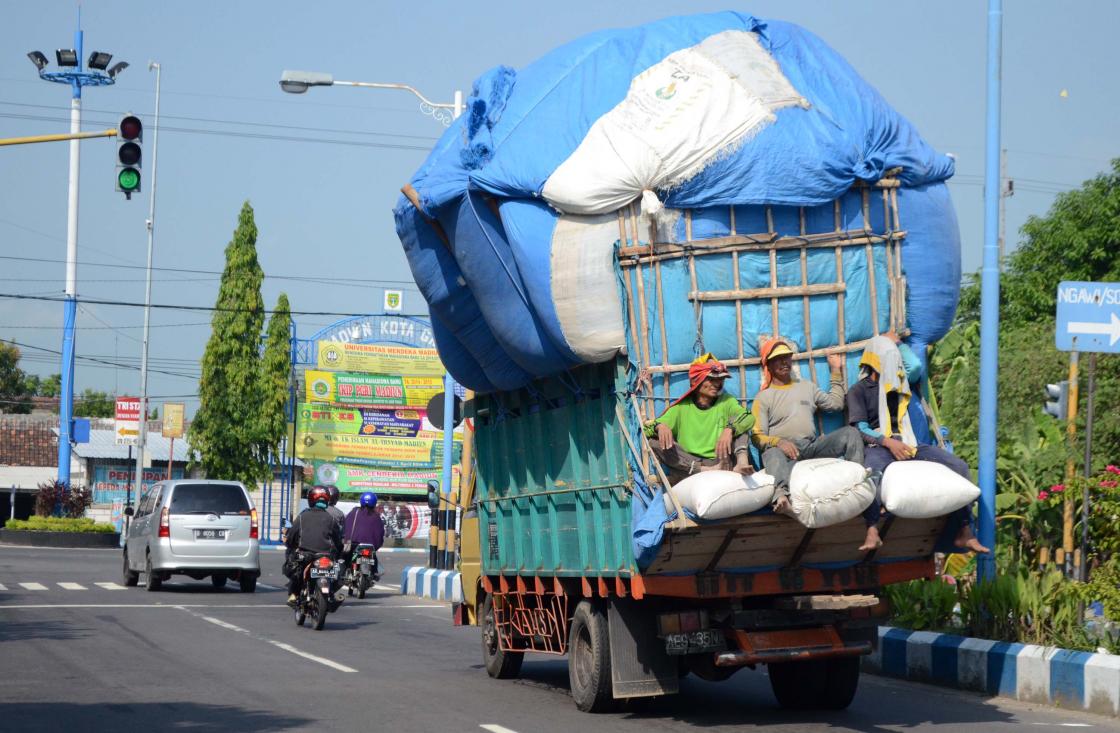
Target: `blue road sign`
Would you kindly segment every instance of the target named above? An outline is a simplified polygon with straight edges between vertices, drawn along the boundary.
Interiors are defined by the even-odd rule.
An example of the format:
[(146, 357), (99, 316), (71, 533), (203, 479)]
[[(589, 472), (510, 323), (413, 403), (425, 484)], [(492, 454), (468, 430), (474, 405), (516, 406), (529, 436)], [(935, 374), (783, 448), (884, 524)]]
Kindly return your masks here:
[(1055, 340), (1057, 349), (1065, 351), (1120, 353), (1120, 283), (1110, 282), (1072, 282), (1066, 281), (1059, 284), (1057, 292), (1056, 327)]

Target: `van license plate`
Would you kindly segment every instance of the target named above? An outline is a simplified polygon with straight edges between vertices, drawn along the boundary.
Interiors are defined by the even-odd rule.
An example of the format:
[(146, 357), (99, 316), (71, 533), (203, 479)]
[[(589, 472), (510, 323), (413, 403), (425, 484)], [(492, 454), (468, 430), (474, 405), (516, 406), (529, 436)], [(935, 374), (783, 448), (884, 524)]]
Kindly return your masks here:
[(681, 655), (725, 650), (726, 646), (726, 640), (721, 632), (714, 630), (702, 630), (694, 632), (671, 634), (665, 636), (666, 652), (670, 655)]
[(196, 539), (213, 539), (218, 540), (225, 539), (226, 535), (226, 529), (197, 529), (193, 531)]

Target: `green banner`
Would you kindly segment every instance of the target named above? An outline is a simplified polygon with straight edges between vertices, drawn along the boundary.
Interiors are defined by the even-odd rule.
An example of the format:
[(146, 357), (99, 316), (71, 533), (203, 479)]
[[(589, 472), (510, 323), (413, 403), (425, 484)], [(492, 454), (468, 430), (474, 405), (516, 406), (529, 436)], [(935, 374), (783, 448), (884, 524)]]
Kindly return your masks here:
[[(357, 494), (370, 491), (380, 494), (393, 495), (426, 496), (428, 481), (441, 482), (441, 472), (438, 468), (431, 470), (396, 470), (356, 466), (324, 461), (312, 461), (316, 483), (336, 487), (344, 494)], [(453, 486), (458, 486), (459, 478), (459, 465), (453, 466)]]
[(305, 373), (306, 389), (306, 398), (308, 402), (338, 405), (382, 407), (425, 407), (432, 397), (443, 390), (443, 379), (437, 376), (407, 376), (309, 370)]

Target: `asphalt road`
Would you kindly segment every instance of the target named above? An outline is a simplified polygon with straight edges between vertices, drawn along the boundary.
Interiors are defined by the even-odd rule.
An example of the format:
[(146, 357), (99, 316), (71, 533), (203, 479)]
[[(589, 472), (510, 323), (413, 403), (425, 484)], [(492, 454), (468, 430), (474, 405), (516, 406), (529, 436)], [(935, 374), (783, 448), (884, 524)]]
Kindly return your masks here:
[(793, 731), (1009, 731), (1015, 729), (1077, 728), (1120, 730), (1115, 720), (865, 676), (851, 709), (841, 713), (793, 713), (777, 708), (763, 672), (742, 671), (726, 683), (710, 684), (689, 677), (678, 696), (630, 703), (613, 714), (590, 716), (577, 711), (568, 696), (565, 661), (544, 657), (528, 658), (519, 681), (490, 680), (481, 665), (478, 629), (452, 627), (447, 605), (398, 595), (399, 569), (424, 560), (421, 554), (385, 554), (385, 584), (363, 600), (349, 599), (320, 632), (297, 627), (284, 601), (279, 552), (262, 552), (265, 573), (255, 594), (213, 589), (209, 582), (175, 578), (159, 592), (120, 587), (119, 552), (29, 549), (0, 546), (0, 731), (156, 731), (174, 729), (197, 731), (480, 731), (525, 733), (591, 730), (649, 733), (689, 729)]

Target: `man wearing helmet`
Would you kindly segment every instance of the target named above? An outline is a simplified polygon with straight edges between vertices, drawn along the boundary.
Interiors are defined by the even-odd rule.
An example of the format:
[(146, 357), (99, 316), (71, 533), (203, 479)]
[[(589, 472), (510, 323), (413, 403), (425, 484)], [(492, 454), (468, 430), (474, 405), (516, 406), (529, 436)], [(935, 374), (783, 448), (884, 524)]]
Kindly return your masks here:
[(330, 499), (329, 491), (324, 486), (314, 486), (309, 490), (307, 498), (308, 508), (295, 518), (286, 535), (287, 556), (285, 565), (289, 579), (289, 589), (288, 605), (294, 605), (303, 582), (303, 568), (315, 554), (329, 554), (333, 559), (338, 557), (342, 549), (342, 534), (341, 527), (327, 511)]
[(348, 553), (359, 545), (364, 544), (372, 545), (375, 551), (383, 545), (385, 532), (384, 523), (376, 506), (378, 499), (374, 492), (365, 492), (360, 497), (359, 506), (354, 508), (345, 516), (344, 525), (344, 540)]
[(335, 520), (338, 524), (340, 528), (344, 526), (345, 516), (341, 509), (336, 506), (340, 496), (340, 490), (335, 486), (325, 486), (329, 494), (328, 506), (326, 510)]

